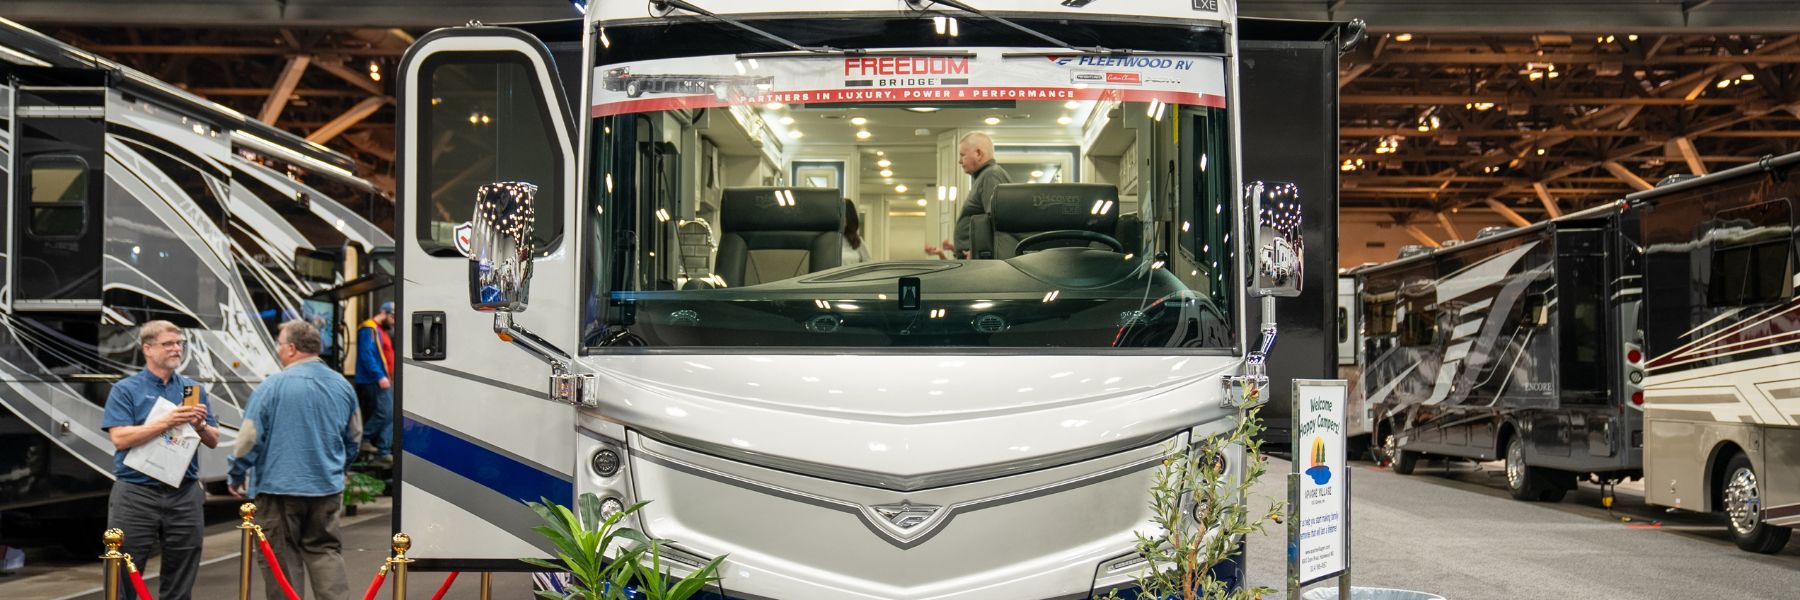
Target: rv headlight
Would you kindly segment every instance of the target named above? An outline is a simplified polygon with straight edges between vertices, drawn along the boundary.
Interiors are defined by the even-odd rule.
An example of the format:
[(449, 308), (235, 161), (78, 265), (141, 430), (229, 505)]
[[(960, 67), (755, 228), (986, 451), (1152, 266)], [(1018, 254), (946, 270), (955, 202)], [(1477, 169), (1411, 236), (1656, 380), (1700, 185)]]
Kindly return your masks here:
[(617, 474), (621, 465), (620, 457), (614, 450), (603, 448), (594, 453), (591, 459), (591, 467), (596, 474), (602, 477), (611, 477)]
[(615, 497), (608, 497), (601, 501), (600, 510), (600, 515), (603, 521), (610, 520), (624, 510), (624, 506), (622, 501)]

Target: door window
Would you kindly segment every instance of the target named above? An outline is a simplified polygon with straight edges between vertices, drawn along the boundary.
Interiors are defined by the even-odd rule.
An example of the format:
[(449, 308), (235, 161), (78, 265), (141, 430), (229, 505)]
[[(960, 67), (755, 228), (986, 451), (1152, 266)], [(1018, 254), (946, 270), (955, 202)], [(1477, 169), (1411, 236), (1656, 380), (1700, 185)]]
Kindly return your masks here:
[(457, 52), (430, 57), (421, 66), (418, 143), (424, 160), (420, 166), (420, 202), (415, 231), (423, 250), (435, 256), (457, 256), (454, 237), (457, 226), (472, 219), (476, 191), (484, 183), (516, 181), (536, 184), (534, 243), (540, 256), (553, 250), (562, 232), (562, 156), (535, 73), (523, 57), (510, 53)]
[(78, 238), (85, 232), (89, 169), (86, 161), (76, 156), (44, 156), (32, 159), (28, 166), (30, 190), (30, 205), (27, 231), (32, 237), (42, 239), (67, 239)]

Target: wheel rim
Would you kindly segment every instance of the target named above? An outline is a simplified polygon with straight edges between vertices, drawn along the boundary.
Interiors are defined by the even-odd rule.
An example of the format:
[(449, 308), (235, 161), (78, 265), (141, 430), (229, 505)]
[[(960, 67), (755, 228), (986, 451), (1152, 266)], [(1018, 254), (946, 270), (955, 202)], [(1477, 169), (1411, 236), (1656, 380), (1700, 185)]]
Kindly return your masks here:
[(1391, 434), (1384, 437), (1383, 450), (1388, 461), (1394, 461), (1398, 458), (1395, 436)]
[(1739, 534), (1748, 535), (1760, 525), (1760, 499), (1755, 472), (1746, 466), (1734, 472), (1728, 481), (1725, 491), (1726, 508), (1731, 520), (1732, 528)]
[(1510, 440), (1507, 449), (1505, 469), (1509, 485), (1513, 489), (1523, 489), (1525, 469), (1523, 457), (1523, 445), (1515, 438)]

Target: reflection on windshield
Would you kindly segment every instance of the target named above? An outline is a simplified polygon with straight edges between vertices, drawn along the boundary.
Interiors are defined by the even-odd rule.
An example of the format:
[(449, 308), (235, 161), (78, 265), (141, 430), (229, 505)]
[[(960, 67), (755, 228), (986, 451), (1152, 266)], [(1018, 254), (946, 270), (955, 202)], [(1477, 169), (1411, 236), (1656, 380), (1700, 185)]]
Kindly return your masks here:
[[(673, 347), (1234, 347), (1237, 300), (1231, 237), (1235, 218), (1226, 111), (1218, 106), (1051, 94), (1055, 99), (988, 99), (947, 101), (796, 102), (747, 63), (741, 75), (656, 75), (621, 67), (604, 68), (596, 85), (624, 105), (689, 97), (702, 106), (643, 111), (596, 107), (593, 182), (588, 209), (597, 215), (589, 262), (586, 344)], [(758, 102), (731, 102), (756, 93)]]

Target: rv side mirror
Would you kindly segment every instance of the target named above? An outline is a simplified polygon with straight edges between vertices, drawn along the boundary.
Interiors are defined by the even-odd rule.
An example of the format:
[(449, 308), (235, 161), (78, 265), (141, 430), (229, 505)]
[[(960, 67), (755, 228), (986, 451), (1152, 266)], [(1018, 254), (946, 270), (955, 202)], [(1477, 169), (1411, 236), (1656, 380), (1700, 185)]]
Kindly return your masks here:
[(478, 190), (469, 237), (469, 290), (471, 307), (480, 311), (522, 312), (526, 309), (534, 248), (532, 244), (534, 222), (533, 203), (538, 187), (521, 181), (484, 184)]
[(1254, 227), (1253, 250), (1254, 265), (1250, 292), (1254, 297), (1293, 297), (1301, 294), (1303, 270), (1302, 257), (1303, 247), (1300, 198), (1297, 185), (1290, 183), (1257, 181), (1246, 186), (1245, 195), (1247, 214), (1252, 215)]

